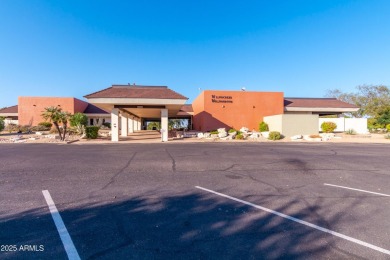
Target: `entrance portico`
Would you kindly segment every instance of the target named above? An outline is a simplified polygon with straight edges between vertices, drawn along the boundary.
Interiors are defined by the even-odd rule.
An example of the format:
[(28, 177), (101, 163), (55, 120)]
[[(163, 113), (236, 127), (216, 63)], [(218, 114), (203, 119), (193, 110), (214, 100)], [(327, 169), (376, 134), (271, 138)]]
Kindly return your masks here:
[(188, 99), (165, 86), (150, 86), (128, 85), (114, 85), (108, 88), (85, 96), (88, 102), (107, 111), (111, 111), (111, 140), (115, 142), (119, 140), (119, 136), (126, 136), (130, 133), (141, 130), (141, 127), (143, 118), (161, 118), (161, 139), (163, 142), (168, 141), (168, 117), (175, 117)]

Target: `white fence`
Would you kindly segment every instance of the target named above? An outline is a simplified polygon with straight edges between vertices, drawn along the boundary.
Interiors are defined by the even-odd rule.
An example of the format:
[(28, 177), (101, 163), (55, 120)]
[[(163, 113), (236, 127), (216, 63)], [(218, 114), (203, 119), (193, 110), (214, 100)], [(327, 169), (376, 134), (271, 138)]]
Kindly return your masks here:
[(367, 119), (365, 118), (319, 118), (319, 131), (323, 131), (321, 129), (321, 124), (324, 122), (334, 122), (337, 126), (337, 127), (334, 132), (344, 132), (348, 130), (353, 129), (356, 133), (361, 134), (363, 134), (368, 133), (367, 124)]
[(6, 127), (8, 124), (14, 124), (18, 125), (18, 120), (6, 119), (4, 121)]

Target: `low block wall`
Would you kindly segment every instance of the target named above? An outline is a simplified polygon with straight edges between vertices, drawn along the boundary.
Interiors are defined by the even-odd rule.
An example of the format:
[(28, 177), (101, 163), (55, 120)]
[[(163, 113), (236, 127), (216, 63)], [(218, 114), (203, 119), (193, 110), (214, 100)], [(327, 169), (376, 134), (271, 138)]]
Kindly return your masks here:
[(318, 134), (318, 115), (306, 114), (283, 114), (279, 115), (271, 116), (264, 117), (264, 121), (269, 125), (269, 131), (278, 131), (286, 137), (290, 137), (296, 135), (305, 135)]
[(337, 127), (334, 132), (344, 132), (350, 129), (353, 129), (356, 133), (360, 134), (364, 134), (368, 132), (367, 127), (367, 119), (365, 118), (319, 118), (319, 131), (321, 131), (321, 124), (324, 122), (334, 122), (337, 126)]

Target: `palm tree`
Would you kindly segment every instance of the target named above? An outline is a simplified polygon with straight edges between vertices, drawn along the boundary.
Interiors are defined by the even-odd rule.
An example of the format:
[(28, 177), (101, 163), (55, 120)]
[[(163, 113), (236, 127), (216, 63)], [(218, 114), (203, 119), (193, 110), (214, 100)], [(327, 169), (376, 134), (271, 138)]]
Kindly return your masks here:
[(61, 140), (63, 141), (65, 140), (65, 136), (67, 131), (67, 127), (68, 121), (71, 117), (71, 114), (69, 112), (65, 111), (61, 111), (60, 114), (60, 118), (63, 125), (63, 135)]
[[(46, 107), (42, 114), (41, 115), (45, 120), (53, 123), (53, 124), (56, 128), (59, 134), (60, 140), (64, 142), (67, 128), (67, 123), (70, 116), (70, 113), (62, 110), (60, 107), (56, 107), (52, 106), (53, 107)], [(60, 126), (61, 122), (63, 126), (63, 134), (61, 131)]]

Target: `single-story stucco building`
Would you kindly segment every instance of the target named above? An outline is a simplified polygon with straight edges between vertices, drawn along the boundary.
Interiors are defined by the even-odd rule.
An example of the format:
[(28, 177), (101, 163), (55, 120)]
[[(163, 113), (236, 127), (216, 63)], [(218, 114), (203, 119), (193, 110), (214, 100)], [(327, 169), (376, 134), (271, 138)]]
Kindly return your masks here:
[(326, 115), (339, 115), (343, 113), (358, 111), (358, 107), (333, 98), (286, 98), (282, 92), (235, 91), (205, 90), (190, 104), (185, 104), (188, 98), (165, 86), (117, 85), (113, 85), (105, 89), (84, 96), (86, 102), (72, 97), (19, 97), (17, 106), (0, 109), (0, 115), (8, 120), (23, 125), (36, 125), (43, 120), (40, 115), (46, 106), (59, 106), (64, 110), (73, 113), (79, 112), (87, 114), (89, 125), (99, 125), (105, 122), (111, 122), (111, 135), (112, 141), (118, 141), (120, 136), (126, 136), (132, 132), (146, 129), (146, 123), (153, 121), (161, 121), (162, 141), (168, 141), (168, 119), (188, 119), (190, 129), (201, 131), (208, 131), (222, 127), (239, 129), (243, 127), (256, 130), (261, 121), (268, 123), (271, 131), (278, 131), (287, 136), (298, 134), (314, 134), (319, 132), (319, 117)]

